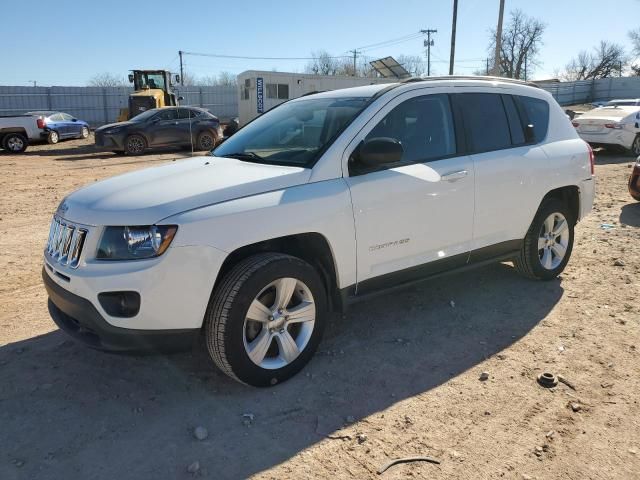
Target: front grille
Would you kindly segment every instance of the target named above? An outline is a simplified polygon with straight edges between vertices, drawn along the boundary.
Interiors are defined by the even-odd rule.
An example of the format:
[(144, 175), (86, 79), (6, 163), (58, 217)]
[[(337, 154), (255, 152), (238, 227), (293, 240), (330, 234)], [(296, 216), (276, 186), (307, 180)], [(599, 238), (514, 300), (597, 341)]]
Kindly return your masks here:
[(74, 269), (78, 267), (80, 257), (87, 233), (87, 230), (79, 227), (54, 215), (51, 225), (46, 249), (52, 260), (62, 265), (66, 265)]

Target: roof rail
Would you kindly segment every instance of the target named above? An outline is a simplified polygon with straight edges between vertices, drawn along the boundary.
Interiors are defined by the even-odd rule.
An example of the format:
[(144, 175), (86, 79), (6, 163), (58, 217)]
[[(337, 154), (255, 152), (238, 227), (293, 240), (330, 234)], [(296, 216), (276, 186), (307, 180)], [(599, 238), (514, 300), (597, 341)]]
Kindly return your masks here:
[(497, 81), (516, 84), (532, 86), (532, 87), (541, 88), (540, 86), (533, 82), (510, 78), (491, 76), (458, 75), (451, 75), (447, 76), (414, 77), (412, 77), (401, 81), (401, 83), (410, 83), (426, 81), (458, 80), (466, 80), (489, 81), (495, 82)]

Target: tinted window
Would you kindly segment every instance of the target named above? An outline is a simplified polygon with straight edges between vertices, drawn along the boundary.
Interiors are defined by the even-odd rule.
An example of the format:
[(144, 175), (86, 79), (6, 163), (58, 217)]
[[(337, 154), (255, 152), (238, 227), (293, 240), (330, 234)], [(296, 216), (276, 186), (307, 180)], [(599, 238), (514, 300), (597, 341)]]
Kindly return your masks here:
[(512, 96), (508, 95), (503, 95), (502, 97), (503, 101), (509, 124), (512, 144), (516, 146), (525, 144), (525, 138), (522, 121), (519, 114)]
[(511, 146), (510, 130), (501, 96), (497, 94), (477, 93), (457, 94), (455, 97), (463, 116), (467, 141), (472, 152), (483, 152), (507, 148)]
[(58, 113), (50, 116), (49, 118), (51, 121), (58, 122), (63, 121), (63, 119), (62, 114)]
[(545, 137), (547, 132), (549, 120), (549, 106), (547, 102), (543, 100), (531, 97), (519, 96), (519, 99), (524, 110), (526, 117), (528, 123), (533, 125), (534, 129), (535, 142), (538, 143), (542, 141)]
[(402, 145), (404, 150), (402, 163), (412, 163), (428, 161), (456, 153), (454, 129), (451, 111), (447, 95), (438, 94), (416, 97), (405, 101), (397, 106), (382, 119), (367, 136), (365, 140), (380, 137), (387, 137), (397, 139)]
[(193, 118), (194, 116), (189, 109), (184, 108), (181, 108), (177, 109), (177, 118), (180, 119), (187, 119), (191, 117)]
[(164, 109), (166, 110), (161, 110), (154, 118), (154, 120), (174, 120), (178, 118), (176, 109)]

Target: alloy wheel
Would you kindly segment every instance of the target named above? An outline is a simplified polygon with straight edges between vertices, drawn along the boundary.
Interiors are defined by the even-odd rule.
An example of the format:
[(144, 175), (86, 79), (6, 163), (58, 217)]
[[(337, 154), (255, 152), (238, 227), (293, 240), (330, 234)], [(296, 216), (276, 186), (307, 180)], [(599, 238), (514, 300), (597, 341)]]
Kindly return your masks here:
[(213, 148), (214, 144), (213, 138), (209, 135), (205, 134), (201, 136), (200, 141), (200, 145), (203, 150), (209, 150)]
[(631, 149), (633, 154), (636, 156), (640, 155), (640, 135), (637, 135), (632, 145)]
[(144, 150), (145, 146), (143, 140), (140, 138), (135, 136), (130, 138), (127, 140), (128, 151), (135, 154), (141, 153)]
[(88, 138), (89, 134), (89, 129), (86, 127), (82, 127), (82, 134), (81, 132), (82, 138)]
[(569, 226), (567, 221), (563, 214), (556, 212), (549, 215), (545, 220), (540, 230), (538, 241), (538, 251), (539, 257), (542, 267), (548, 270), (554, 270), (561, 264), (566, 255), (570, 237)]
[(16, 152), (21, 151), (24, 147), (24, 142), (21, 138), (17, 137), (10, 137), (6, 144), (8, 150)]
[(245, 351), (253, 363), (264, 369), (277, 369), (287, 366), (297, 358), (307, 346), (314, 330), (316, 315), (316, 308), (313, 296), (308, 286), (300, 280), (293, 278), (281, 278), (272, 282), (261, 290), (250, 305), (245, 317), (243, 331), (243, 340)]

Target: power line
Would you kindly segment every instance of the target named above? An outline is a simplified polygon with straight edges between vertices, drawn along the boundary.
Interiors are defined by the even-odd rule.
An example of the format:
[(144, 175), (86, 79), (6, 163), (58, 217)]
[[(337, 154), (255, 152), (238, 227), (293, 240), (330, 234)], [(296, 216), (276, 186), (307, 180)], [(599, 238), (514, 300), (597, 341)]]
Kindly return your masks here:
[[(251, 56), (229, 55), (209, 53), (192, 52), (182, 51), (182, 55), (200, 56), (204, 57), (221, 58), (233, 59), (254, 60), (314, 60), (316, 57), (261, 57)], [(343, 55), (341, 56), (334, 56), (326, 57), (332, 59), (347, 58), (351, 58), (351, 56)]]
[(406, 36), (388, 40), (368, 45), (357, 48), (360, 50), (372, 50), (385, 47), (407, 42), (422, 37), (422, 32), (417, 32)]

